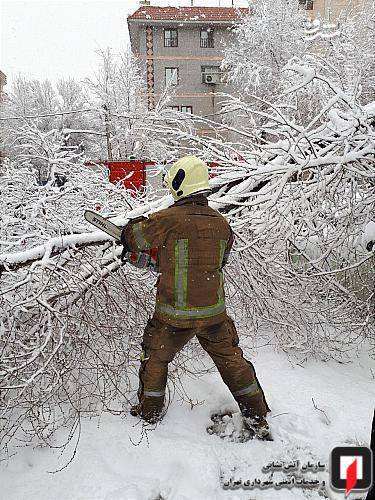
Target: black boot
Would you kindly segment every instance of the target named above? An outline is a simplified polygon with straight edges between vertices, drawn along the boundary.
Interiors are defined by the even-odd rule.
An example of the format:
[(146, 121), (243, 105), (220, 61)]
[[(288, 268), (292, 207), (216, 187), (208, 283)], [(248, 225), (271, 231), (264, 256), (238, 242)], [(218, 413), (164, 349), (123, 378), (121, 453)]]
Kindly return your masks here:
[(147, 422), (151, 424), (154, 424), (158, 422), (163, 419), (164, 413), (158, 414), (154, 412), (153, 412), (149, 415), (144, 415), (142, 405), (143, 404), (139, 403), (134, 405), (133, 405), (130, 410), (130, 414), (135, 417), (138, 417)]
[(274, 441), (270, 431), (269, 425), (267, 421), (264, 417), (244, 417), (244, 425), (249, 431), (253, 433), (254, 437), (260, 440), (269, 441)]

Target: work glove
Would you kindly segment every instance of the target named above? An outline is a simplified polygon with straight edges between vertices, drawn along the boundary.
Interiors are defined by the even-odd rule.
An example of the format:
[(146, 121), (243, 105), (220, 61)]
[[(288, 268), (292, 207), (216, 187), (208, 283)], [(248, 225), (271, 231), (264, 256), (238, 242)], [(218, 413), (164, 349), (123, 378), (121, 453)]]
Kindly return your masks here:
[(143, 269), (149, 268), (149, 269), (157, 271), (158, 248), (148, 249), (144, 251), (134, 252), (131, 251), (127, 243), (125, 236), (125, 226), (122, 231), (121, 236), (121, 242), (123, 246), (123, 249), (121, 257), (122, 262), (128, 262), (136, 267)]
[(125, 261), (141, 269), (148, 269), (157, 271), (157, 249), (150, 249), (145, 251), (137, 252), (125, 252)]

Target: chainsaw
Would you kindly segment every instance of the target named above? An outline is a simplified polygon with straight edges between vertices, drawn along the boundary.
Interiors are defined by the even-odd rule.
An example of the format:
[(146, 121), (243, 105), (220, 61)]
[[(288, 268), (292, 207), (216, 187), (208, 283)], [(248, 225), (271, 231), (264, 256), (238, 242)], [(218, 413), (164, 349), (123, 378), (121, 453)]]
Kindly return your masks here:
[[(149, 268), (149, 269), (157, 271), (158, 250), (157, 247), (138, 252), (133, 252), (125, 251), (121, 257), (122, 261), (128, 262), (137, 267), (143, 269)], [(121, 242), (121, 236), (123, 228), (113, 223), (108, 219), (95, 212), (90, 210), (86, 210), (83, 215), (87, 221), (99, 229), (110, 235), (117, 241)]]

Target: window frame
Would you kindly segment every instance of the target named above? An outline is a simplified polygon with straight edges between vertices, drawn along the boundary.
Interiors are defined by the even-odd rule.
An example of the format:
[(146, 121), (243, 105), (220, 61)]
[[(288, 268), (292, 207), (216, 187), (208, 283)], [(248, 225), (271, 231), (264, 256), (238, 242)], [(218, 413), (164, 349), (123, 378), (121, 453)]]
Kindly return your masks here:
[(309, 11), (314, 9), (314, 0), (299, 0), (299, 6), (304, 9)]
[[(178, 86), (180, 82), (179, 73), (179, 67), (165, 67), (164, 69), (164, 73), (165, 79), (164, 77), (165, 86), (169, 85), (174, 86)], [(177, 70), (176, 73), (176, 83), (173, 83), (169, 81), (167, 81), (167, 70)], [(173, 72), (172, 73), (173, 75)]]
[[(215, 45), (214, 40), (214, 28), (213, 28), (209, 26), (207, 27), (202, 27), (200, 30), (200, 47), (203, 48), (214, 48)], [(208, 35), (206, 39), (202, 37), (202, 32), (206, 32)], [(209, 33), (212, 33), (210, 37)], [(203, 43), (205, 39), (206, 43)]]
[[(191, 105), (181, 105), (181, 111), (182, 113), (191, 114), (192, 116), (193, 112), (193, 106)], [(189, 111), (185, 110), (183, 108), (188, 108), (191, 110)]]
[[(164, 42), (164, 47), (171, 48), (178, 47), (178, 29), (176, 28), (164, 28), (163, 36)], [(166, 38), (166, 33), (168, 32), (172, 32), (172, 31), (176, 32), (176, 37), (172, 37)], [(170, 45), (166, 44), (166, 41), (169, 40), (172, 42), (172, 40), (176, 40), (176, 44), (174, 45), (171, 43)]]
[(306, 4), (305, 9), (308, 10), (314, 10), (314, 0), (306, 0)]

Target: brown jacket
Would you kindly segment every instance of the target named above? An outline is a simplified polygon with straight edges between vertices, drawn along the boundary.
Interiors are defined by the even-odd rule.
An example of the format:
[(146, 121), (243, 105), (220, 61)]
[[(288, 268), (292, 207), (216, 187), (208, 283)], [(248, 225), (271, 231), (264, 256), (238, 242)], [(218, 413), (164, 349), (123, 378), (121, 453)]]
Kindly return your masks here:
[(164, 322), (176, 327), (187, 328), (206, 326), (218, 323), (226, 319), (225, 300), (222, 269), (226, 262), (233, 243), (233, 233), (228, 222), (220, 213), (209, 207), (206, 197), (202, 195), (194, 195), (175, 202), (171, 207), (152, 214), (147, 218), (143, 217), (132, 220), (124, 230), (125, 239), (131, 251), (137, 251), (158, 247), (158, 265), (160, 274), (157, 283), (157, 293), (155, 311), (155, 317)]

